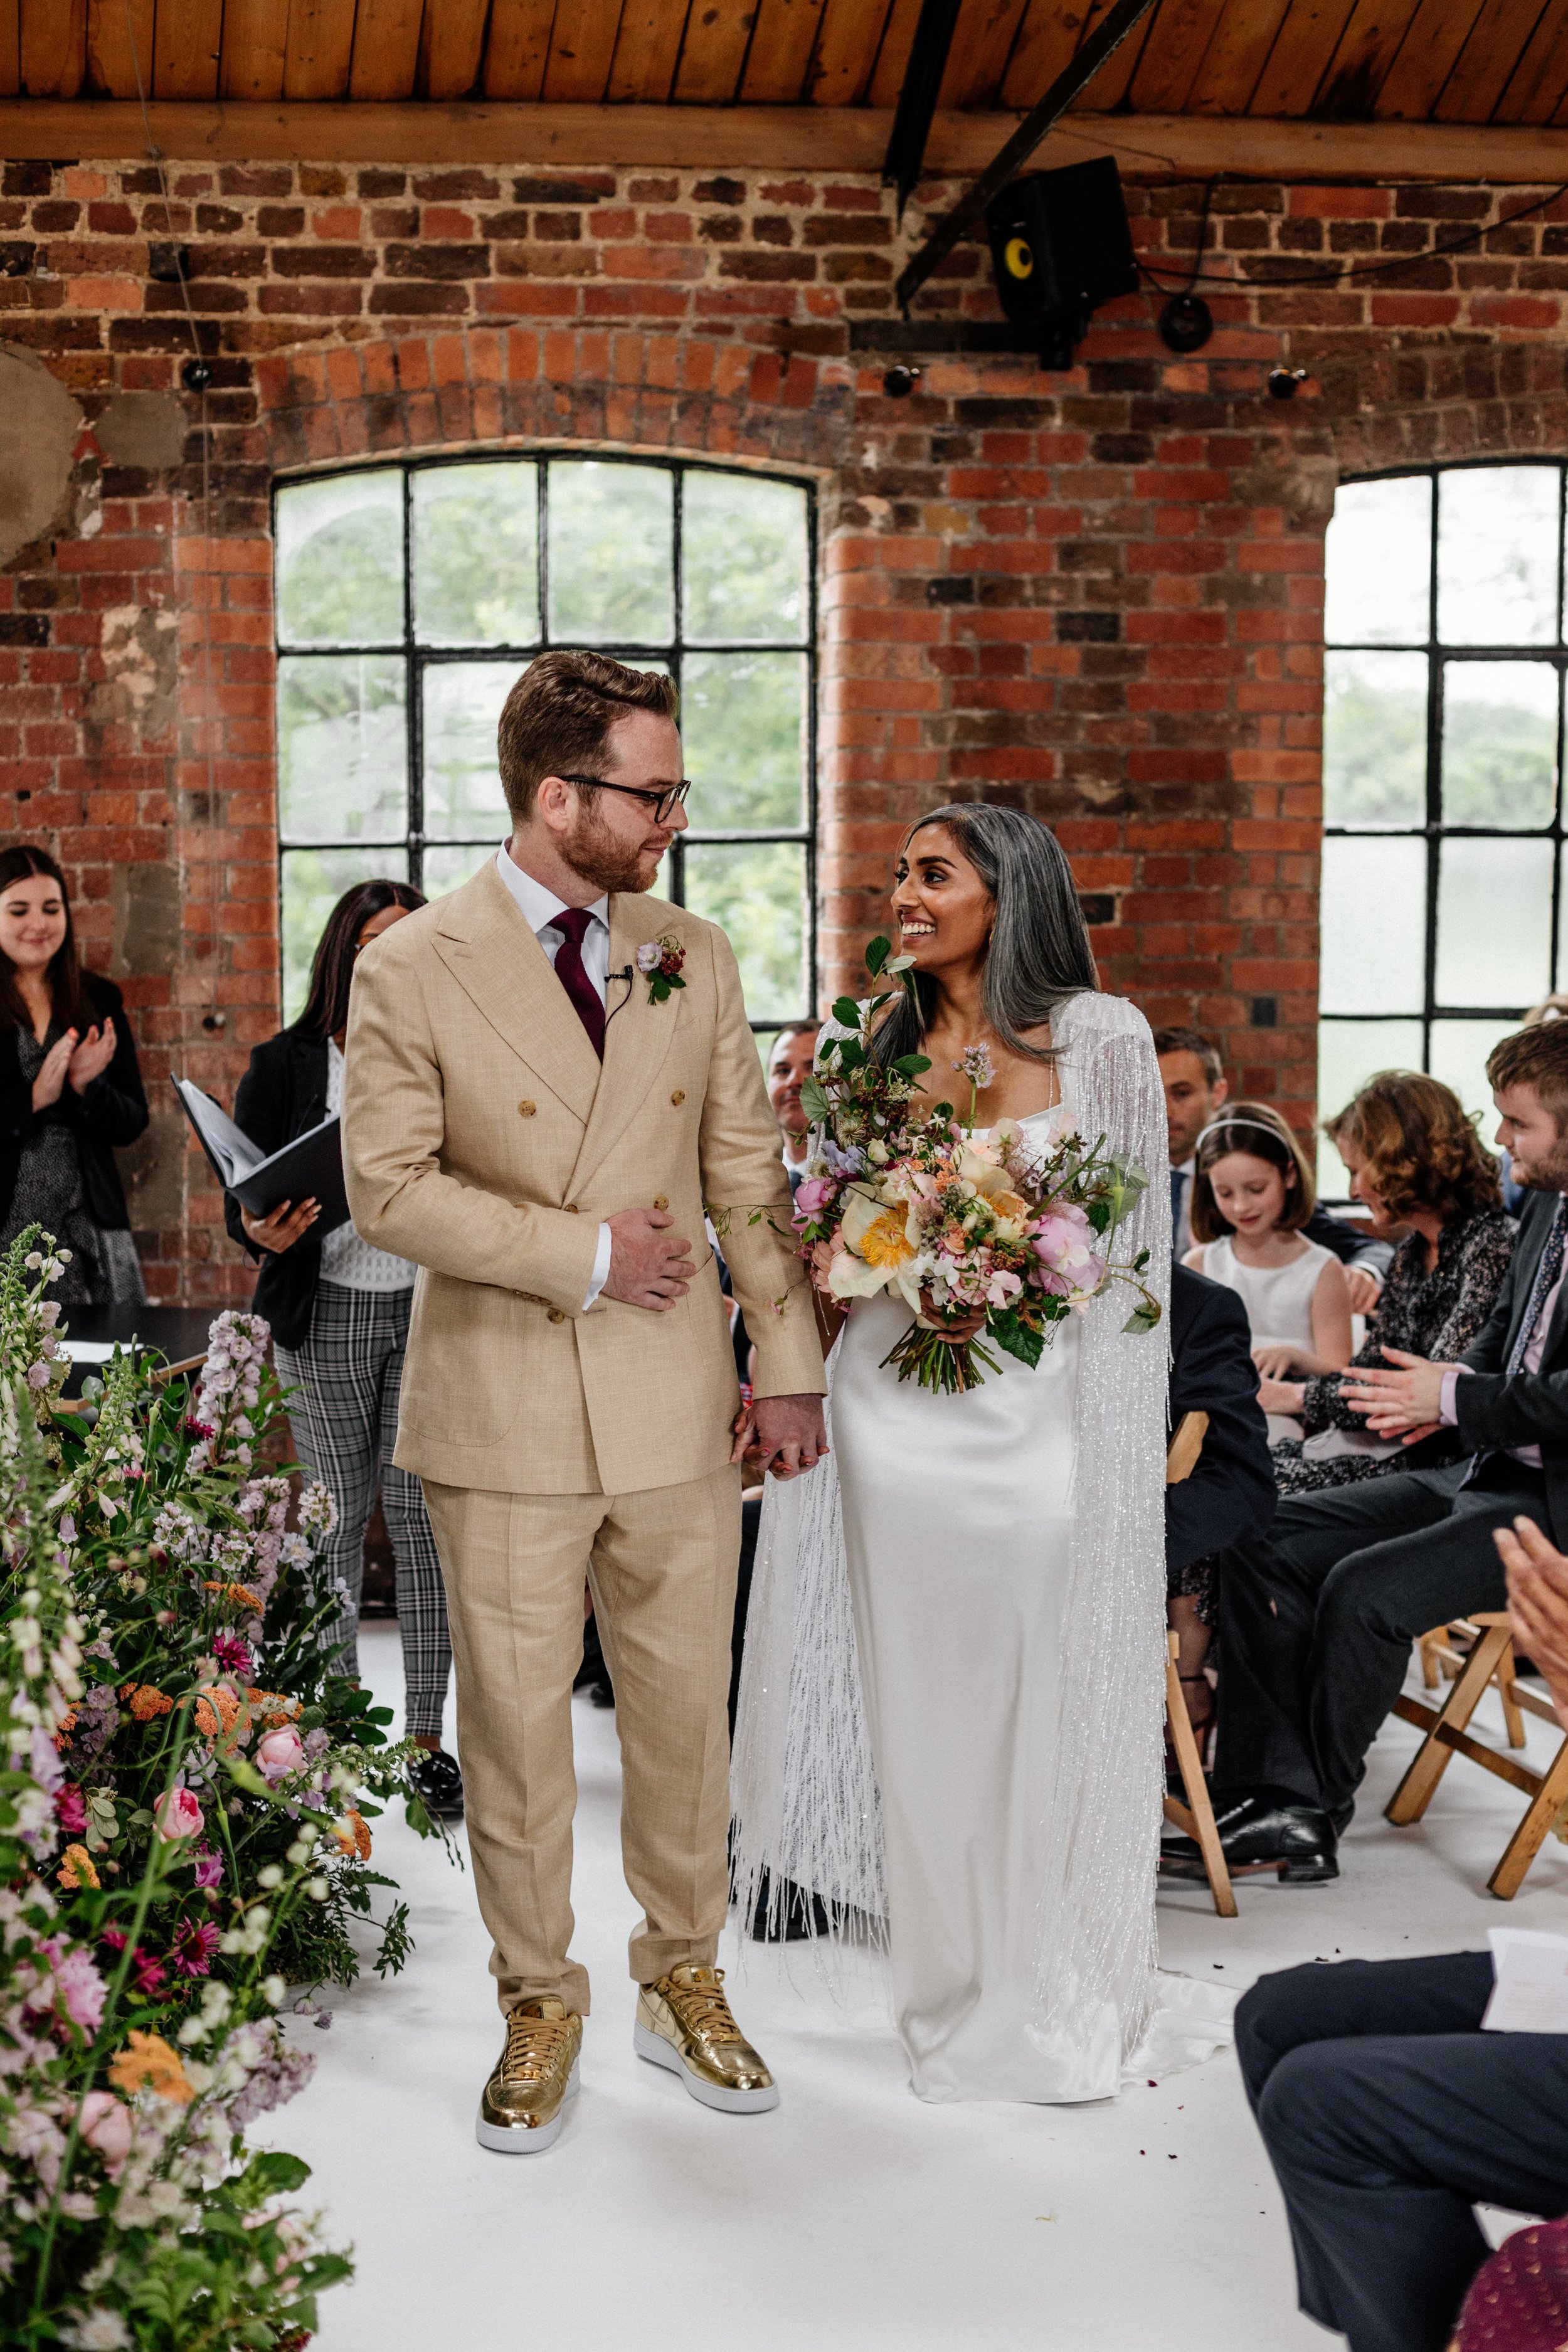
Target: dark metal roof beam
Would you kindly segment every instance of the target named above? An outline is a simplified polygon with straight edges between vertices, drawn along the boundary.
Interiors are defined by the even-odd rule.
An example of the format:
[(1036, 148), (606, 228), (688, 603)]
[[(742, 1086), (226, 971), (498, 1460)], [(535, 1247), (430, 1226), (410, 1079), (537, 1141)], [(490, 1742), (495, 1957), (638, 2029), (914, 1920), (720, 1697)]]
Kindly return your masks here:
[(1061, 116), (1155, 4), (1155, 0), (1120, 0), (1079, 50), (980, 177), (909, 261), (896, 284), (896, 296), (906, 316), (913, 295), (985, 212), (988, 204), (1040, 144)]
[(923, 0), (897, 106), (883, 167), (882, 181), (897, 184), (899, 216), (920, 177), (963, 0)]

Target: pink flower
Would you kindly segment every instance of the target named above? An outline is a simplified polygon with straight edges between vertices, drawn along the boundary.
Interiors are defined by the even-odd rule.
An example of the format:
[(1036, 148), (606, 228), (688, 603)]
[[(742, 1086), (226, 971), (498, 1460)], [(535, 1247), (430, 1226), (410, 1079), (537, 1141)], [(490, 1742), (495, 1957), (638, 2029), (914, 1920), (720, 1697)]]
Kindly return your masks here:
[(195, 1856), (194, 1885), (198, 1889), (215, 1887), (221, 1883), (225, 1872), (221, 1855), (210, 1846), (205, 1843), (197, 1849)]
[(110, 2092), (96, 2089), (88, 2094), (82, 2104), (79, 2126), (81, 2139), (99, 2153), (111, 2179), (117, 2178), (132, 2146), (133, 2126), (130, 2108)]
[(219, 1945), (219, 1932), (215, 1925), (187, 1921), (182, 1925), (169, 1948), (169, 1959), (176, 1974), (191, 1978), (205, 1977), (210, 1971), (211, 1960)]
[(830, 1178), (807, 1178), (796, 1189), (795, 1205), (795, 1221), (800, 1225), (816, 1222), (822, 1212), (835, 1198), (838, 1190), (837, 1183)]
[(68, 1836), (79, 1835), (85, 1832), (87, 1825), (86, 1807), (80, 1790), (68, 1783), (56, 1793), (55, 1802), (57, 1816), (62, 1832)]
[(154, 1818), (154, 1824), (160, 1838), (165, 1842), (173, 1842), (196, 1836), (205, 1826), (205, 1816), (195, 1798), (187, 1789), (174, 1789), (161, 1801)]
[(258, 1744), (255, 1753), (255, 1761), (269, 1781), (279, 1780), (300, 1769), (305, 1761), (304, 1747), (298, 1731), (291, 1726), (284, 1726), (268, 1732)]
[(214, 1657), (224, 1670), (248, 1680), (255, 1671), (250, 1651), (243, 1640), (232, 1633), (219, 1633), (215, 1638), (212, 1646)]
[(108, 1988), (88, 1952), (79, 1947), (62, 1951), (59, 1938), (51, 1937), (41, 1943), (38, 1950), (49, 1960), (55, 1990), (64, 2001), (68, 2016), (86, 2033), (95, 2032), (101, 2020)]

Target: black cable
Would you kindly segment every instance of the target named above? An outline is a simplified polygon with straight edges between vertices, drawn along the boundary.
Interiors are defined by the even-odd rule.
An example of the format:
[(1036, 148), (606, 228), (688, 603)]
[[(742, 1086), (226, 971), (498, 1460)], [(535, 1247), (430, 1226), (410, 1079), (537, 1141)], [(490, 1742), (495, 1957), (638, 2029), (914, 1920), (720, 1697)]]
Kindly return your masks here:
[(625, 967), (606, 973), (606, 998), (608, 985), (611, 981), (620, 980), (627, 982), (627, 996), (612, 1011), (606, 1009), (605, 1024), (606, 1030), (611, 1019), (630, 1002), (634, 977), (634, 967), (629, 964)]
[[(1247, 278), (1204, 272), (1201, 268), (1203, 228), (1199, 232), (1198, 261), (1188, 278), (1185, 292), (1202, 283), (1225, 287), (1233, 291), (1272, 290), (1278, 288), (1331, 286), (1415, 266), (1467, 249), (1495, 231), (1539, 213), (1568, 193), (1567, 181), (1535, 202), (1497, 220), (1481, 225), (1447, 244), (1363, 265), (1349, 263), (1335, 270), (1319, 270), (1290, 277)], [(1161, 277), (1174, 277), (1175, 267), (1140, 261), (1138, 266), (1158, 293), (1169, 290), (1160, 283)], [(1205, 189), (1204, 219), (1206, 223), (1208, 203), (1216, 179), (1230, 174), (1215, 174)], [(1252, 184), (1279, 184), (1278, 181), (1258, 182)]]

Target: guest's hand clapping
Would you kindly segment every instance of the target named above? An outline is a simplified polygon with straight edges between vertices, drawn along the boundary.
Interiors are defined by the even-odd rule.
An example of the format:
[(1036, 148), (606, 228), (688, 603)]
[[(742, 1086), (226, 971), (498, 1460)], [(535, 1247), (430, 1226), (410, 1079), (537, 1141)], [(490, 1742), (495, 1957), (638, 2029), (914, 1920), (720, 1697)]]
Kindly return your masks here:
[(1373, 1433), (1383, 1438), (1399, 1438), (1406, 1445), (1414, 1444), (1441, 1427), (1442, 1376), (1452, 1368), (1388, 1346), (1382, 1351), (1394, 1370), (1363, 1367), (1341, 1382), (1340, 1395), (1352, 1410), (1363, 1416)]
[(76, 1046), (69, 1058), (68, 1079), (73, 1091), (79, 1095), (108, 1068), (114, 1055), (116, 1042), (113, 1020), (106, 1019), (100, 1032), (95, 1024)]
[(32, 1108), (36, 1113), (50, 1107), (58, 1101), (66, 1083), (72, 1057), (78, 1046), (78, 1033), (73, 1029), (67, 1031), (47, 1055), (33, 1082), (31, 1097)]
[(1521, 1515), (1510, 1527), (1494, 1529), (1494, 1538), (1507, 1574), (1510, 1630), (1517, 1651), (1537, 1666), (1546, 1679), (1560, 1720), (1568, 1729), (1568, 1559), (1552, 1545), (1536, 1523)]

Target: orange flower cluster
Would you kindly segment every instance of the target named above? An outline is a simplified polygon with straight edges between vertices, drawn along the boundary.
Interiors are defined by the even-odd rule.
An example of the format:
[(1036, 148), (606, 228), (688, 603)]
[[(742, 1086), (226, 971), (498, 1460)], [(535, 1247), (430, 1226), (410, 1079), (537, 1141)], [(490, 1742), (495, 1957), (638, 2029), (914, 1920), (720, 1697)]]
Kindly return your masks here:
[(70, 1734), (78, 1718), (78, 1709), (72, 1706), (66, 1712), (53, 1737), (53, 1742), (57, 1751), (62, 1753), (68, 1749), (71, 1745)]
[(182, 2106), (190, 2103), (195, 2095), (177, 2053), (159, 2035), (133, 2030), (129, 2033), (127, 2046), (114, 2058), (108, 2072), (114, 2087), (131, 2095), (144, 2086), (161, 2098)]
[(299, 1711), (298, 1700), (280, 1694), (268, 1692), (258, 1688), (247, 1688), (245, 1695), (251, 1707), (262, 1715), (266, 1729), (275, 1729), (292, 1720)]
[(194, 1713), (195, 1727), (207, 1738), (228, 1736), (241, 1717), (241, 1703), (232, 1691), (219, 1685), (207, 1687), (196, 1699)]
[(204, 1584), (204, 1591), (219, 1595), (248, 1614), (259, 1616), (264, 1613), (265, 1603), (251, 1589), (237, 1583), (206, 1580)]
[(369, 1859), (372, 1852), (372, 1839), (368, 1825), (356, 1809), (350, 1808), (343, 1822), (334, 1826), (334, 1832), (341, 1853), (347, 1858)]
[(84, 1887), (99, 1889), (100, 1882), (86, 1847), (78, 1842), (67, 1846), (62, 1860), (62, 1865), (57, 1875), (57, 1882), (63, 1889), (79, 1890)]
[(172, 1711), (174, 1701), (153, 1685), (128, 1683), (121, 1687), (120, 1696), (128, 1702), (132, 1712), (138, 1721), (145, 1723)]

